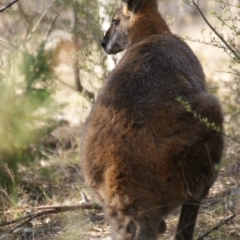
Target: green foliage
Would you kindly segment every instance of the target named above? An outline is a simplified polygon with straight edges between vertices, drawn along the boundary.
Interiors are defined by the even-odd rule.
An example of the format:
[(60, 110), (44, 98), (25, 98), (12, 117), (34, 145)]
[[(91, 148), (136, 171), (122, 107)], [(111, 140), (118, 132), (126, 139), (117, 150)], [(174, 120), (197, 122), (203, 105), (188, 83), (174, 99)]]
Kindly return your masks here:
[(223, 133), (222, 129), (213, 122), (210, 122), (207, 117), (203, 117), (203, 116), (193, 109), (192, 108), (190, 104), (181, 97), (176, 98), (176, 100), (185, 108), (187, 112), (191, 112), (195, 118), (199, 119), (200, 121), (200, 122), (204, 123), (207, 127), (208, 128), (212, 129), (213, 130), (218, 132), (222, 132)]
[[(45, 52), (44, 47), (44, 43), (42, 43), (39, 47), (37, 51), (36, 55), (31, 54), (27, 52), (26, 51), (23, 55), (24, 61), (23, 61), (21, 66), (20, 67), (21, 73), (24, 75), (25, 79), (25, 90), (27, 94), (32, 91), (39, 91), (47, 93), (49, 92), (49, 90), (45, 88), (52, 83), (52, 80), (54, 77), (53, 69), (51, 67), (51, 63), (52, 53), (50, 52)], [(41, 83), (41, 88), (36, 88), (36, 86), (40, 81)], [(40, 94), (41, 95), (44, 93)]]
[(53, 117), (54, 113), (58, 108), (53, 98), (53, 92), (54, 74), (51, 65), (51, 53), (46, 53), (44, 50), (44, 44), (41, 44), (37, 50), (35, 55), (24, 51), (20, 66), (20, 71), (23, 77), (23, 81), (16, 79), (7, 82), (8, 76), (1, 74), (0, 89), (0, 166), (0, 186), (10, 186), (17, 182), (17, 173), (19, 164), (27, 164), (35, 158), (31, 152), (30, 146), (35, 144), (48, 130), (53, 122)]

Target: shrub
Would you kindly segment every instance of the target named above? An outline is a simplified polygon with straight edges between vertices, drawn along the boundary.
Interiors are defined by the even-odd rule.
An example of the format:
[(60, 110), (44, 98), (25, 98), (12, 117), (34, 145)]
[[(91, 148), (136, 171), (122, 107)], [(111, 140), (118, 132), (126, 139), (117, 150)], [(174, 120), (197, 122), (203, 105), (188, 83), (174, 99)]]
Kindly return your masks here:
[(5, 187), (11, 186), (18, 181), (17, 171), (20, 164), (26, 164), (33, 160), (34, 158), (32, 151), (30, 150), (32, 145), (36, 144), (39, 140), (51, 127), (54, 121), (54, 113), (59, 108), (53, 98), (54, 74), (51, 65), (51, 52), (44, 52), (44, 44), (41, 44), (34, 55), (26, 51), (22, 55), (21, 62), (19, 65), (19, 69), (22, 76), (22, 81), (19, 76), (12, 80), (9, 76), (10, 69), (14, 66), (8, 66), (8, 70), (0, 75), (0, 154), (0, 186)]

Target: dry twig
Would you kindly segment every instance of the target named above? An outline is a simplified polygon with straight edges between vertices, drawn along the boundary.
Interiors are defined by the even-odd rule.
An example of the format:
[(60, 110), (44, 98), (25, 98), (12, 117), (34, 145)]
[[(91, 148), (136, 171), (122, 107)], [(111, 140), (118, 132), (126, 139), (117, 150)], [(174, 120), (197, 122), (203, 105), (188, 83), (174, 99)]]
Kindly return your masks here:
[(15, 0), (11, 2), (5, 6), (4, 6), (0, 8), (0, 12), (2, 12), (6, 10), (6, 9), (10, 7), (15, 3), (19, 1), (20, 0)]
[(203, 239), (214, 231), (220, 228), (220, 227), (228, 222), (236, 216), (236, 214), (234, 214), (232, 215), (226, 219), (224, 220), (223, 220), (215, 226), (202, 235), (197, 238), (196, 240), (201, 240)]
[(56, 0), (53, 0), (41, 15), (38, 20), (34, 27), (32, 29), (30, 33), (28, 34), (27, 39), (28, 40), (30, 39), (32, 35), (36, 30), (45, 16), (53, 5)]
[(61, 212), (74, 211), (80, 209), (98, 209), (98, 210), (102, 209), (101, 207), (95, 204), (87, 203), (83, 203), (85, 204), (72, 205), (68, 205), (42, 206), (31, 208), (33, 207), (28, 207), (14, 210), (27, 210), (36, 211), (43, 210), (43, 211), (31, 214), (29, 214), (26, 216), (7, 222), (3, 223), (0, 224), (0, 228), (1, 227), (14, 224), (15, 223), (25, 220), (25, 221), (18, 225), (17, 227), (19, 227), (33, 220), (34, 219), (44, 215), (50, 214), (61, 213)]

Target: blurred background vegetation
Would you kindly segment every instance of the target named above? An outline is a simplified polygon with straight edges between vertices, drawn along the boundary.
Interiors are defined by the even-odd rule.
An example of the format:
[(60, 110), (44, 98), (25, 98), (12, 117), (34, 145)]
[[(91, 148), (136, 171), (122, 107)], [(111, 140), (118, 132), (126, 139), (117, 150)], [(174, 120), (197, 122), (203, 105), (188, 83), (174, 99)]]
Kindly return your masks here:
[[(0, 222), (8, 221), (15, 217), (25, 215), (25, 212), (13, 211), (9, 214), (9, 210), (25, 206), (35, 206), (43, 204), (70, 203), (78, 203), (81, 199), (80, 193), (83, 189), (80, 169), (78, 165), (80, 135), (83, 123), (89, 112), (103, 81), (122, 55), (108, 56), (102, 51), (100, 44), (102, 38), (120, 1), (111, 0), (42, 0), (38, 1), (20, 0), (9, 8), (0, 13), (0, 194)], [(188, 43), (200, 59), (206, 74), (209, 91), (217, 95), (222, 103), (225, 115), (226, 149), (223, 161), (220, 182), (215, 190), (220, 199), (228, 199), (224, 204), (229, 204), (229, 198), (234, 198), (234, 203), (240, 200), (239, 180), (240, 170), (240, 56), (240, 0), (204, 0), (198, 1), (200, 8), (213, 27), (227, 42), (228, 46), (209, 28), (199, 13), (194, 7), (191, 0), (159, 0), (159, 10), (167, 21), (173, 32), (186, 39)], [(42, 231), (43, 239), (53, 239), (53, 235), (64, 239), (79, 239), (79, 234), (84, 238), (79, 231), (78, 227), (74, 228), (76, 221), (82, 224), (91, 221), (74, 215), (75, 223), (65, 215), (61, 217), (61, 224), (68, 225), (67, 231), (59, 230), (53, 231), (51, 236)], [(222, 232), (218, 232), (217, 236), (209, 239), (238, 239), (240, 235), (240, 221), (238, 217), (237, 226), (234, 231), (230, 228)], [(0, 239), (17, 239), (20, 235), (30, 240), (36, 227), (32, 222), (30, 231), (21, 231), (13, 236), (11, 231), (2, 238), (0, 229)], [(219, 218), (229, 211), (222, 206), (224, 202), (219, 202), (221, 211), (217, 208)], [(5, 6), (11, 0), (0, 0), (0, 7)], [(55, 218), (48, 220), (51, 222), (59, 226), (59, 222)], [(206, 217), (207, 221), (215, 224), (216, 217), (210, 219)], [(221, 195), (226, 190), (230, 195)], [(69, 238), (69, 231), (73, 235)]]

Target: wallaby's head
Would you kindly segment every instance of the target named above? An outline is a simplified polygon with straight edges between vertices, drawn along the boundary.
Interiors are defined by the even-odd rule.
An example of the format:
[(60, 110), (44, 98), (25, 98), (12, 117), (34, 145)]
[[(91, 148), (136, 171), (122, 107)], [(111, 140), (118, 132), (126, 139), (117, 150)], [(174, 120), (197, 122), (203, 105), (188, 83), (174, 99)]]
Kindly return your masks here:
[(106, 33), (102, 41), (101, 45), (107, 54), (115, 54), (126, 49), (129, 45), (142, 38), (147, 37), (151, 35), (160, 34), (170, 33), (170, 30), (166, 23), (159, 13), (158, 10), (157, 0), (122, 0), (122, 8), (118, 9), (114, 16), (110, 27)]
[(154, 212), (151, 208), (149, 211), (143, 211), (137, 206), (135, 202), (131, 203), (123, 209), (108, 209), (109, 222), (111, 227), (112, 239), (115, 240), (157, 240), (159, 235), (160, 234), (166, 231), (166, 225), (165, 221), (159, 218), (158, 210)]
[(127, 48), (128, 42), (128, 33), (127, 33), (129, 17), (123, 14), (123, 8), (119, 8), (113, 17), (112, 22), (110, 27), (103, 38), (101, 45), (107, 54), (115, 54)]

